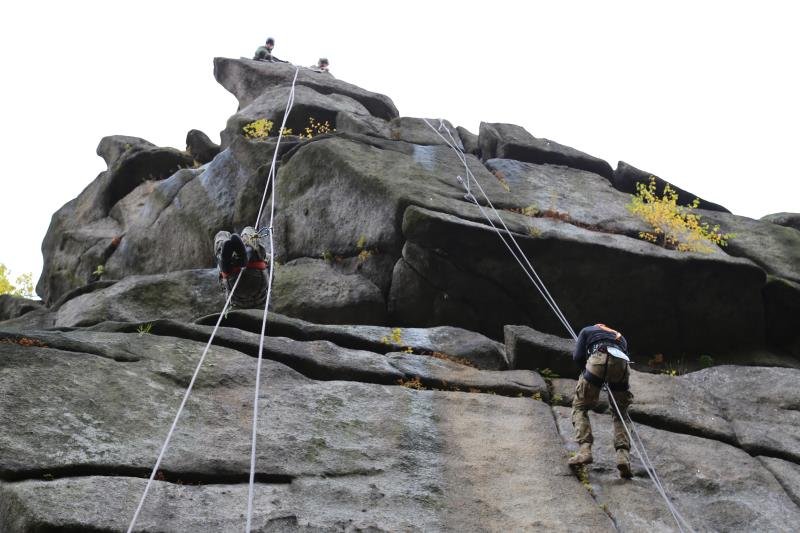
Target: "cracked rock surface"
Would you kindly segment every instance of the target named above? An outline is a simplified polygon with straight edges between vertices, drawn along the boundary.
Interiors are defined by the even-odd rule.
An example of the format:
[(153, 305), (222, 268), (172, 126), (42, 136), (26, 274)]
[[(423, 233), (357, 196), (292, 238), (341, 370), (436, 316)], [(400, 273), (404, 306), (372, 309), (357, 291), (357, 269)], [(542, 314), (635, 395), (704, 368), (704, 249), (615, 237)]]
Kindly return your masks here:
[[(572, 366), (573, 343), (491, 226), (508, 228), (574, 329), (601, 321), (623, 331), (631, 349), (632, 420), (672, 501), (695, 531), (796, 531), (800, 520), (800, 326), (800, 234), (791, 213), (755, 221), (722, 211), (702, 211), (703, 218), (737, 234), (727, 246), (707, 254), (678, 252), (639, 239), (646, 226), (628, 211), (629, 191), (644, 173), (622, 162), (615, 170), (598, 158), (508, 124), (482, 123), (478, 135), (445, 120), (430, 122), (468, 152), (462, 161), (421, 118), (401, 117), (390, 99), (322, 73), (301, 69), (289, 127), (301, 132), (310, 119), (328, 121), (334, 131), (314, 136), (247, 138), (242, 126), (263, 118), (280, 123), (295, 70), (290, 64), (216, 58), (214, 76), (240, 102), (217, 146), (200, 136), (189, 152), (154, 145), (136, 136), (106, 136), (97, 147), (108, 168), (56, 213), (43, 243), (44, 267), (37, 289), (42, 302), (2, 297), (0, 316), (0, 532), (125, 531), (206, 345), (208, 352), (134, 530), (181, 532), (240, 531), (246, 521), (256, 361), (263, 354), (256, 435), (254, 531), (564, 531), (675, 531), (673, 518), (637, 457), (632, 481), (619, 480), (611, 446), (611, 421), (605, 394), (591, 418), (595, 429), (595, 462), (581, 473), (566, 466), (574, 444), (569, 412), (579, 371)], [(263, 340), (263, 309), (230, 309), (220, 318), (224, 300), (210, 247), (218, 230), (239, 231), (256, 219), (270, 170), (276, 170), (274, 286)], [(470, 170), (477, 207), (458, 180)]]

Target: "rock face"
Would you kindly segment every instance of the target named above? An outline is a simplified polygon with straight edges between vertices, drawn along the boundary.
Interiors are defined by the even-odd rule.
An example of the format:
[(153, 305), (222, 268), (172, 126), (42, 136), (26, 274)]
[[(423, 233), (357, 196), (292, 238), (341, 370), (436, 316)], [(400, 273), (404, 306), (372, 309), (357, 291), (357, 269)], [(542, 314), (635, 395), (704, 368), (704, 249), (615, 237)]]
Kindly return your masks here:
[[(123, 135), (103, 138), (97, 150), (109, 168), (55, 214), (43, 244), (45, 264), (37, 289), (43, 303), (0, 297), (0, 531), (125, 531), (169, 427), (206, 344), (208, 352), (135, 531), (230, 531), (244, 526), (256, 358), (264, 355), (257, 432), (254, 531), (674, 531), (676, 525), (637, 458), (632, 481), (618, 480), (611, 447), (606, 394), (592, 415), (596, 436), (595, 463), (581, 473), (569, 470), (566, 457), (574, 448), (569, 412), (576, 385), (571, 340), (489, 223), (508, 227), (572, 327), (605, 322), (623, 331), (631, 347), (632, 419), (675, 505), (696, 531), (794, 531), (800, 520), (800, 444), (797, 383), (800, 378), (800, 233), (778, 216), (755, 222), (705, 201), (702, 217), (735, 234), (729, 245), (706, 254), (673, 251), (638, 239), (647, 226), (628, 211), (627, 181), (643, 174), (622, 162), (615, 173), (606, 162), (508, 124), (482, 124), (478, 136), (445, 121), (400, 116), (389, 98), (301, 67), (288, 127), (302, 133), (310, 118), (326, 121), (336, 130), (307, 137), (246, 138), (243, 125), (265, 117), (279, 125), (296, 69), (290, 64), (216, 58), (214, 77), (240, 101), (216, 148), (201, 131), (189, 132), (186, 153)], [(264, 338), (262, 309), (232, 309), (225, 315), (210, 246), (217, 230), (239, 231), (257, 218), (273, 158), (277, 159), (274, 284)], [(465, 151), (478, 208), (456, 176), (467, 176), (465, 164), (435, 132)], [(688, 372), (678, 376), (644, 372), (651, 358)]]
[(512, 159), (539, 164), (552, 164), (590, 171), (610, 179), (613, 173), (609, 163), (567, 146), (562, 145), (548, 139), (536, 138), (519, 126), (511, 124), (499, 124), (481, 123), (478, 141), (483, 159), (500, 158)]
[(186, 151), (198, 162), (202, 164), (210, 162), (220, 151), (220, 147), (212, 142), (206, 134), (199, 130), (192, 129), (187, 133), (186, 142), (187, 147)]
[(41, 301), (4, 294), (0, 296), (0, 321), (16, 318), (26, 313), (43, 308)]
[(760, 220), (796, 229), (800, 231), (800, 213), (777, 213), (764, 216)]
[(648, 184), (651, 177), (655, 178), (657, 195), (662, 196), (664, 189), (667, 185), (678, 194), (678, 205), (689, 205), (696, 199), (700, 200), (698, 207), (702, 209), (729, 213), (730, 211), (720, 205), (701, 199), (697, 196), (678, 187), (650, 173), (641, 170), (627, 163), (620, 161), (613, 175), (612, 181), (613, 187), (620, 191), (632, 194), (636, 194), (636, 187), (637, 183), (641, 183)]

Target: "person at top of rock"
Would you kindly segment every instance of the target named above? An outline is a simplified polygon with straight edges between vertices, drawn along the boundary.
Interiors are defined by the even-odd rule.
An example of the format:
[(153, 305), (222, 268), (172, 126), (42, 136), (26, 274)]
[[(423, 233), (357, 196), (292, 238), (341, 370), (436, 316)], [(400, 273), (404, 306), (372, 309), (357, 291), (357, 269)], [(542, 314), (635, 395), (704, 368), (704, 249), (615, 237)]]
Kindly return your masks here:
[(258, 47), (253, 58), (255, 60), (262, 61), (277, 62), (281, 62), (285, 63), (286, 61), (281, 60), (276, 57), (272, 54), (275, 44), (274, 38), (270, 37), (266, 39), (265, 45)]
[(317, 64), (310, 67), (312, 69), (321, 72), (329, 72), (329, 60), (323, 57), (319, 59)]
[(216, 234), (214, 241), (214, 253), (219, 273), (219, 282), (228, 298), (236, 282), (237, 278), (241, 278), (231, 299), (231, 303), (236, 307), (245, 308), (262, 307), (266, 301), (269, 271), (271, 267), (271, 258), (267, 252), (263, 242), (263, 237), (255, 228), (248, 226), (243, 229), (240, 235), (236, 233), (232, 234), (227, 231), (221, 231)]
[(606, 384), (618, 407), (620, 412), (612, 407), (613, 424), (617, 466), (621, 477), (627, 479), (632, 477), (629, 454), (630, 441), (620, 416), (626, 417), (628, 408), (634, 398), (629, 389), (629, 359), (627, 355), (627, 342), (621, 333), (602, 324), (584, 327), (580, 332), (573, 356), (574, 361), (582, 371), (577, 384), (572, 406), (572, 422), (575, 432), (575, 438), (580, 446), (579, 452), (568, 461), (570, 465), (577, 466), (593, 463), (592, 450), (593, 436), (588, 411), (597, 405), (602, 387)]

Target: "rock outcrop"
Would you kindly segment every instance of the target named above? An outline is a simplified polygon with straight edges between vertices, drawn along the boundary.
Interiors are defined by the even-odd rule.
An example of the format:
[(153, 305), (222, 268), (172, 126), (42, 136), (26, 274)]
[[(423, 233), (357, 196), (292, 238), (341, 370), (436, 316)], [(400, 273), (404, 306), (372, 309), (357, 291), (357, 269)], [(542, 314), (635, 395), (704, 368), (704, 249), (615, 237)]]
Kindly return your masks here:
[(702, 209), (729, 213), (729, 210), (719, 205), (700, 198), (689, 192), (650, 173), (641, 170), (627, 163), (620, 161), (617, 166), (611, 179), (613, 187), (620, 191), (633, 194), (636, 193), (636, 186), (640, 183), (647, 185), (652, 177), (655, 181), (656, 185), (656, 194), (662, 195), (666, 186), (668, 186), (677, 193), (677, 201), (679, 205), (691, 205), (696, 199), (699, 200), (698, 207)]
[[(584, 470), (570, 471), (566, 461), (574, 446), (569, 410), (578, 375), (570, 357), (574, 344), (485, 218), (491, 202), (574, 328), (602, 321), (623, 330), (631, 347), (632, 420), (673, 502), (696, 531), (792, 531), (800, 520), (800, 395), (800, 231), (784, 213), (751, 221), (703, 199), (702, 218), (735, 235), (727, 247), (700, 254), (668, 249), (638, 238), (648, 227), (629, 212), (631, 184), (649, 175), (621, 162), (615, 172), (605, 161), (507, 124), (482, 123), (478, 135), (446, 121), (400, 116), (390, 98), (310, 70), (299, 69), (288, 134), (277, 148), (276, 136), (295, 74), (292, 64), (216, 58), (213, 75), (240, 103), (215, 146), (201, 131), (189, 131), (186, 151), (159, 147), (137, 137), (106, 136), (97, 148), (109, 168), (55, 214), (42, 246), (45, 264), (37, 289), (43, 303), (3, 297), (0, 307), (0, 531), (125, 531), (172, 419), (215, 325), (219, 326), (135, 530), (224, 531), (243, 528), (246, 505), (256, 356), (264, 355), (257, 435), (254, 529), (264, 531), (673, 531), (675, 523), (635, 453), (633, 480), (618, 480), (611, 443), (609, 407), (605, 392), (592, 418), (596, 434), (595, 463)], [(263, 309), (234, 309), (220, 316), (224, 301), (211, 251), (214, 233), (254, 224), (275, 157), (274, 283), (265, 336), (261, 337)], [(464, 164), (428, 124), (465, 152), (481, 208), (470, 202), (456, 176), (465, 176)], [(260, 118), (274, 121), (272, 134), (259, 139), (245, 136), (242, 127)], [(300, 137), (310, 119), (329, 122), (332, 132)]]

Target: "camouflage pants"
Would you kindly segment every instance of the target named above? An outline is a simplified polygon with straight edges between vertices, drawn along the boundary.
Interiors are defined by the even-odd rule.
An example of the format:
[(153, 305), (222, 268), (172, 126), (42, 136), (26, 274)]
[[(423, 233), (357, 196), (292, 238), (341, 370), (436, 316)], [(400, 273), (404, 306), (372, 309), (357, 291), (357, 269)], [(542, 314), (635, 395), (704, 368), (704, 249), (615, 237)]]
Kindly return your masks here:
[[(600, 388), (590, 383), (581, 375), (576, 388), (572, 406), (572, 422), (575, 432), (575, 439), (580, 444), (593, 443), (593, 436), (588, 411), (596, 406), (599, 400)], [(630, 450), (630, 441), (616, 410), (612, 404), (611, 408), (613, 420), (614, 438), (614, 448)], [(629, 391), (612, 391), (613, 396), (623, 416), (627, 416), (627, 410), (633, 399), (633, 394)]]

